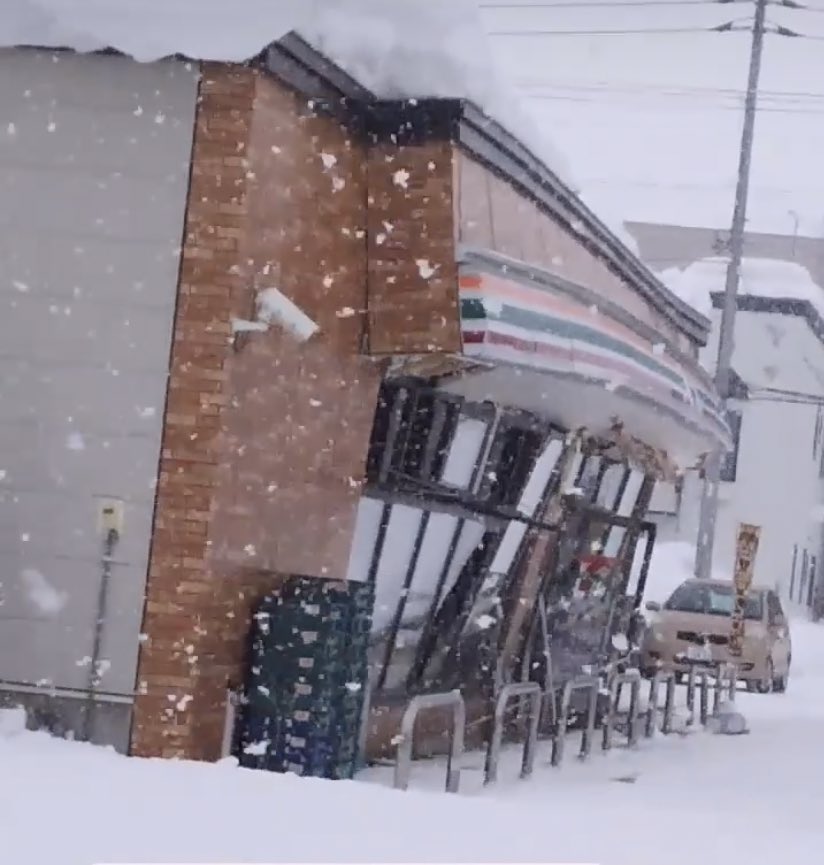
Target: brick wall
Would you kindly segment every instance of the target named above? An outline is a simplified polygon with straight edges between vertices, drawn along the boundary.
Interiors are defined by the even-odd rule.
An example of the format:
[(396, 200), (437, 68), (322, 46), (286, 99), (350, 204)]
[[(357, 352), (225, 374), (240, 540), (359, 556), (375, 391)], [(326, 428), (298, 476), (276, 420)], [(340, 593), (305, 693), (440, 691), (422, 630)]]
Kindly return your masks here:
[(458, 352), (461, 348), (457, 282), (454, 206), (454, 151), (450, 141), (422, 142), (407, 146), (389, 141), (371, 147), (368, 162), (369, 318), (369, 350), (374, 354), (423, 354), (435, 352)]
[(457, 154), (459, 230), (461, 241), (470, 246), (491, 250), (516, 259), (539, 266), (601, 294), (607, 299), (619, 304), (640, 320), (664, 333), (685, 351), (693, 350), (688, 340), (664, 315), (655, 310), (629, 285), (578, 240), (571, 231), (561, 225), (529, 199), (523, 197), (505, 181), (465, 154)]
[[(226, 682), (238, 677), (251, 603), (289, 572), (340, 578), (345, 570), (380, 372), (377, 362), (357, 356), (363, 341), (366, 300), (366, 192), (363, 148), (340, 122), (315, 114), (305, 101), (256, 70), (209, 63), (203, 67), (156, 511), (132, 737), (133, 754), (208, 759), (219, 756)], [(232, 319), (252, 317), (257, 289), (278, 287), (320, 325), (320, 332), (302, 345), (277, 327), (232, 340)]]

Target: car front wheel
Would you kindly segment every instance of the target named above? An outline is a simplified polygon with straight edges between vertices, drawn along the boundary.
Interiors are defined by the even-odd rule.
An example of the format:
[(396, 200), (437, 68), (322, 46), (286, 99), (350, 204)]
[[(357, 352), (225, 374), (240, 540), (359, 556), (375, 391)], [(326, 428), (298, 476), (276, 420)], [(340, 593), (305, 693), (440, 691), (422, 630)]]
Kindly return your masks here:
[(788, 663), (788, 666), (784, 676), (776, 678), (774, 681), (774, 691), (778, 693), (785, 693), (788, 686), (790, 668)]

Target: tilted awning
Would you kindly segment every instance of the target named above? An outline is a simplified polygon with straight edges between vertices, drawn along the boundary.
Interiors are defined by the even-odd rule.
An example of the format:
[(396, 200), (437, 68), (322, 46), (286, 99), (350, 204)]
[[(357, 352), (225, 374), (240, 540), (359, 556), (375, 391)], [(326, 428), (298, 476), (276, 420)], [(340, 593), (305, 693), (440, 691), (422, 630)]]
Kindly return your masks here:
[(607, 436), (618, 426), (623, 433), (665, 453), (683, 469), (695, 464), (704, 454), (720, 445), (730, 447), (731, 437), (720, 401), (706, 372), (690, 357), (618, 305), (544, 271), (486, 253), (464, 253), (460, 267), (459, 288), (464, 359), (473, 362), (443, 383), (449, 389), (474, 401), (491, 400), (538, 413), (568, 429), (587, 428), (590, 432)]

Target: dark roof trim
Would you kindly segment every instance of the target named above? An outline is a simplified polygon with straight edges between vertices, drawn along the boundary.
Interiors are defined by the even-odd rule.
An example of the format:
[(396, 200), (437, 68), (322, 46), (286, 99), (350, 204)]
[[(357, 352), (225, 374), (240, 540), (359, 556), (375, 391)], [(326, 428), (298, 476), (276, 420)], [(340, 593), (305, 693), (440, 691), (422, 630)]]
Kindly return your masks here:
[[(737, 297), (737, 309), (741, 311), (778, 314), (796, 316), (804, 319), (820, 342), (824, 345), (824, 319), (810, 301), (792, 298), (774, 298), (740, 293)], [(713, 292), (711, 296), (713, 307), (717, 309), (723, 309), (724, 297), (724, 292)]]

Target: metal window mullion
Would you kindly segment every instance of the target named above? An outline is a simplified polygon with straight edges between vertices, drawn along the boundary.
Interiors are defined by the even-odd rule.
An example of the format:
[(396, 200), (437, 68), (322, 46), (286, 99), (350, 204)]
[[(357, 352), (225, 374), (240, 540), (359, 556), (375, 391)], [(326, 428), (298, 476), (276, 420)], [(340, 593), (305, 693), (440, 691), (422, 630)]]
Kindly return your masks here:
[(448, 409), (444, 400), (436, 400), (433, 412), (433, 421), (427, 436), (426, 445), (421, 463), (420, 476), (426, 479), (430, 478), (441, 437), (448, 417)]
[(424, 510), (421, 514), (420, 522), (416, 534), (412, 552), (405, 576), (401, 593), (387, 637), (383, 663), (378, 675), (376, 690), (380, 690), (384, 687), (388, 672), (396, 647), (396, 643), (407, 601), (408, 596), (422, 548), (424, 539), (429, 522), (430, 512)]
[[(456, 524), (438, 580), (436, 588), (418, 645), (421, 650), (418, 654), (408, 677), (408, 685), (411, 686), (420, 680), (431, 658), (431, 654), (423, 655), (427, 644), (431, 639), (434, 630), (436, 614), (443, 600), (442, 596), (466, 522), (465, 518), (459, 517)], [(487, 425), (469, 483), (469, 492), (478, 493), (492, 446), (501, 418), (501, 410), (495, 407), (493, 416)]]
[(392, 504), (384, 503), (382, 509), (379, 525), (372, 556), (367, 574), (367, 583), (372, 584), (376, 584), (378, 571), (391, 517)]
[(379, 478), (381, 482), (385, 481), (391, 470), (394, 461), (395, 451), (403, 413), (404, 404), (409, 395), (407, 390), (403, 387), (399, 387), (395, 393), (392, 404), (384, 451), (381, 460)]

